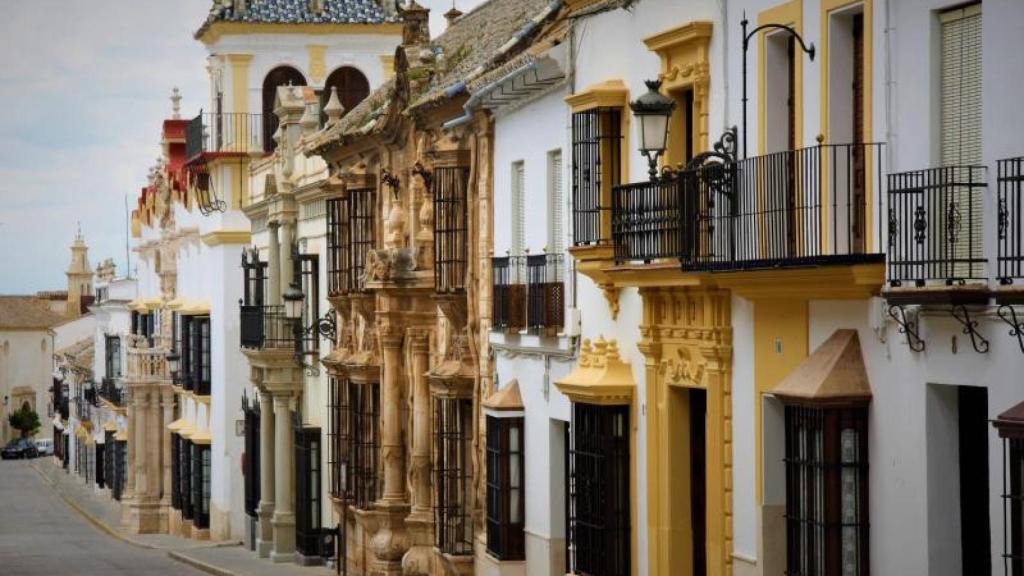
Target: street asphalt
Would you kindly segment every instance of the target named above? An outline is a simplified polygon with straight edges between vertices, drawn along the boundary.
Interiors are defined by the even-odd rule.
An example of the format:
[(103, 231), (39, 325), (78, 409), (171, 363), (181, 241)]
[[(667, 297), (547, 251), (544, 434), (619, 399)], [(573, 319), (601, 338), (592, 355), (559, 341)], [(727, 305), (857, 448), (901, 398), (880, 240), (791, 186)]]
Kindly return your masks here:
[(0, 576), (25, 576), (62, 574), (69, 576), (149, 576), (196, 576), (204, 573), (168, 558), (166, 551), (145, 549), (116, 539), (92, 525), (60, 499), (26, 460), (8, 460), (0, 462)]

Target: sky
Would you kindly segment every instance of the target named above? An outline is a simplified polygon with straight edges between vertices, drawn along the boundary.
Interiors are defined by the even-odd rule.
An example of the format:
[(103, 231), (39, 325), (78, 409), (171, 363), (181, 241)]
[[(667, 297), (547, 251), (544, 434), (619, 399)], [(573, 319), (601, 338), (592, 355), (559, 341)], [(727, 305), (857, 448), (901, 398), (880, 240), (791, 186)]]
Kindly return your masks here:
[[(182, 92), (182, 115), (187, 118), (206, 106), (205, 48), (191, 36), (205, 18), (213, 0), (34, 0), (5, 3), (5, 17), (0, 26), (0, 160), (0, 294), (24, 294), (65, 288), (70, 246), (79, 223), (88, 246), (91, 265), (113, 257), (119, 274), (125, 273), (125, 195), (131, 203), (161, 152), (159, 142), (161, 122), (171, 114), (170, 93), (175, 86)], [(445, 27), (442, 14), (451, 7), (452, 0), (417, 0), (431, 10), (431, 27), (435, 36)], [(468, 11), (481, 0), (455, 0), (459, 10)]]

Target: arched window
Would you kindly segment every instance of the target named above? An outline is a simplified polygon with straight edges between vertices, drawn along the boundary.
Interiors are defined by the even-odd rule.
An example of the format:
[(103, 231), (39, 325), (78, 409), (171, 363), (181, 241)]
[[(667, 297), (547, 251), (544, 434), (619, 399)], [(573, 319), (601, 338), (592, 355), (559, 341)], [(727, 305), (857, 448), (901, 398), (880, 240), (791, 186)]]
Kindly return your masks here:
[[(350, 111), (369, 95), (369, 83), (366, 77), (356, 68), (345, 66), (337, 69), (328, 76), (321, 97), (321, 110), (325, 107), (330, 97), (332, 87), (337, 88), (339, 99), (346, 113)], [(326, 121), (326, 116), (323, 116), (322, 121)]]
[(263, 139), (264, 148), (265, 152), (272, 152), (276, 147), (273, 136), (278, 127), (278, 120), (274, 112), (274, 106), (277, 87), (289, 85), (298, 86), (306, 86), (306, 81), (301, 72), (289, 66), (279, 66), (268, 73), (264, 81), (262, 91)]

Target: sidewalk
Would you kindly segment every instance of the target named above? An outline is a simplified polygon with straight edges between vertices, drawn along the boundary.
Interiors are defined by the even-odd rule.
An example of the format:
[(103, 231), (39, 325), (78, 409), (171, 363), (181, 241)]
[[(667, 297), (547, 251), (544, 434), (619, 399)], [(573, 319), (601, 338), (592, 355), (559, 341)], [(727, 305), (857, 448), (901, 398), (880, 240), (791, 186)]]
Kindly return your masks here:
[(49, 488), (93, 525), (112, 536), (135, 546), (163, 551), (171, 558), (216, 576), (330, 576), (336, 574), (333, 570), (323, 567), (301, 567), (291, 563), (275, 564), (265, 559), (260, 559), (239, 542), (219, 542), (197, 541), (166, 534), (129, 534), (120, 527), (121, 507), (119, 502), (98, 493), (75, 474), (66, 472), (49, 456), (35, 459), (31, 465)]

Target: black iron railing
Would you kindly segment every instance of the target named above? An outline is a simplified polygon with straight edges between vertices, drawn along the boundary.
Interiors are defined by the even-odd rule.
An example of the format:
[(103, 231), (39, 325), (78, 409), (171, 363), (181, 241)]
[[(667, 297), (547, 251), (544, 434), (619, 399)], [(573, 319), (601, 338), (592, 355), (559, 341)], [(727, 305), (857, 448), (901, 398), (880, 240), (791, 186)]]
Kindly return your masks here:
[(546, 329), (559, 330), (564, 327), (565, 289), (563, 278), (563, 254), (542, 254), (527, 256), (527, 322), (530, 329)]
[(983, 245), (983, 217), (987, 180), (985, 166), (947, 166), (915, 171), (890, 174), (888, 185), (888, 281), (894, 287), (910, 281), (921, 287), (929, 281), (943, 281), (948, 285), (985, 280), (987, 276)]
[(681, 254), (680, 217), (680, 205), (683, 197), (681, 179), (669, 178), (654, 182), (641, 182), (614, 187), (612, 198), (612, 230), (615, 258), (617, 262), (640, 260), (648, 263), (656, 259), (678, 258)]
[(469, 247), (468, 226), (468, 201), (469, 169), (462, 167), (440, 167), (433, 170), (432, 183), (434, 201), (435, 277), (435, 292), (440, 293), (455, 293), (464, 291)]
[(622, 110), (618, 108), (600, 108), (574, 114), (572, 127), (573, 133), (572, 196), (573, 206), (573, 241), (576, 246), (604, 244), (609, 241), (611, 200), (607, 191), (620, 184), (621, 178), (621, 148), (622, 144), (621, 123)]
[(730, 163), (706, 164), (685, 175), (683, 179), (686, 200), (681, 211), (683, 267), (690, 270), (725, 270), (881, 261), (883, 230), (882, 203), (883, 145), (875, 143), (860, 144), (829, 144), (744, 159), (734, 166)]
[(99, 391), (100, 396), (115, 406), (125, 406), (125, 401), (124, 389), (116, 385), (116, 380), (112, 378), (103, 378)]
[(287, 318), (283, 305), (274, 305), (252, 306), (240, 305), (240, 319), (241, 347), (246, 348), (256, 349), (277, 348), (294, 348), (294, 322)]
[(494, 330), (516, 332), (526, 327), (526, 292), (524, 259), (520, 256), (507, 256), (503, 257), (492, 258), (493, 291), (492, 310), (492, 326)]
[(473, 523), (470, 506), (470, 500), (473, 490), (471, 462), (472, 443), (472, 403), (469, 399), (449, 398), (436, 398), (434, 402), (434, 434), (435, 546), (443, 553), (453, 555), (473, 555)]
[(1015, 279), (1024, 279), (1024, 157), (1018, 157), (997, 161), (997, 180), (998, 208), (997, 217), (998, 229), (997, 244), (998, 248), (997, 259), (997, 277), (1002, 285), (1013, 284)]
[(190, 121), (186, 129), (186, 156), (190, 161), (204, 153), (229, 153), (242, 154), (263, 153), (273, 151), (273, 145), (268, 146), (263, 135), (263, 126), (262, 115), (245, 113), (201, 113)]

